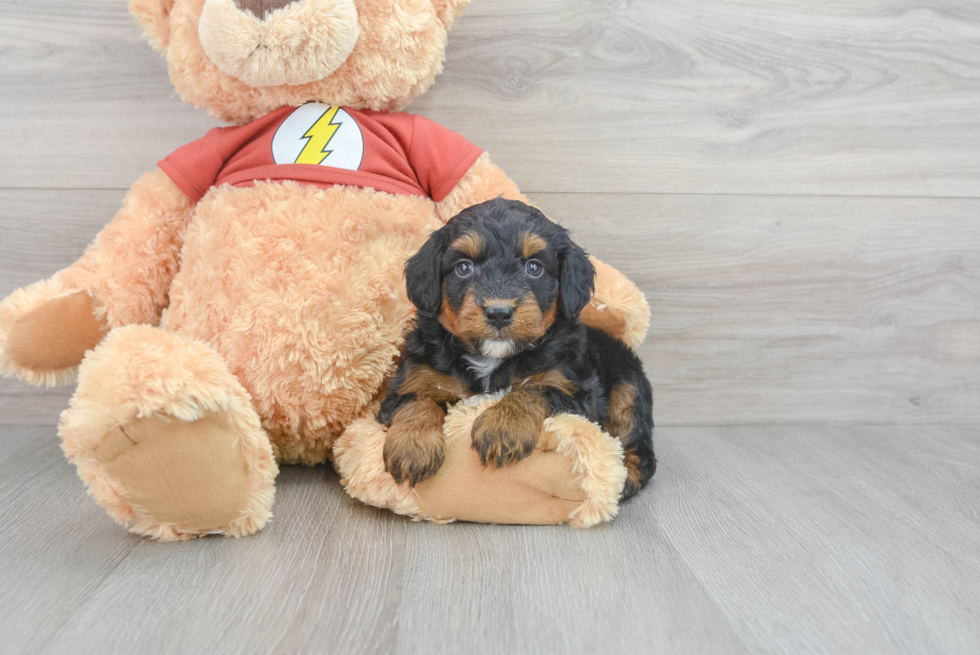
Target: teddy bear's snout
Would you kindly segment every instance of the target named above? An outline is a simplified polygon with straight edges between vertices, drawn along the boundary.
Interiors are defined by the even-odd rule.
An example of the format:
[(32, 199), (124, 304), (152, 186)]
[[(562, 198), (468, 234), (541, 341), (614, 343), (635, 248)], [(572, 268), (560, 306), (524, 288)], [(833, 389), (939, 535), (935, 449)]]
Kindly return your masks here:
[(353, 50), (360, 34), (357, 11), (353, 0), (206, 0), (199, 24), (199, 36), (206, 55), (223, 72), (251, 86), (260, 87), (303, 84), (326, 78), (345, 62)]
[(268, 13), (294, 3), (297, 4), (303, 0), (234, 0), (239, 9), (243, 11), (249, 11), (256, 17), (260, 19), (264, 19)]

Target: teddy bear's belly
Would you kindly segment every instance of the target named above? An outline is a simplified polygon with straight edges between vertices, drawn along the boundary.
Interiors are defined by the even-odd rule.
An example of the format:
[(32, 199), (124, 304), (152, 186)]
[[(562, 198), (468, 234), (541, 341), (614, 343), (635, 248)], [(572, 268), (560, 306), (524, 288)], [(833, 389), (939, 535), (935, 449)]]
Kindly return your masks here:
[(339, 186), (326, 190), (292, 184), (261, 183), (251, 188), (223, 187), (211, 190), (199, 205), (186, 234), (180, 270), (172, 286), (163, 328), (198, 337), (214, 346), (247, 389), (281, 460), (311, 464), (325, 461), (334, 438), (354, 419), (362, 415), (391, 373), (413, 310), (404, 291), (403, 264), (439, 225), (431, 200)]

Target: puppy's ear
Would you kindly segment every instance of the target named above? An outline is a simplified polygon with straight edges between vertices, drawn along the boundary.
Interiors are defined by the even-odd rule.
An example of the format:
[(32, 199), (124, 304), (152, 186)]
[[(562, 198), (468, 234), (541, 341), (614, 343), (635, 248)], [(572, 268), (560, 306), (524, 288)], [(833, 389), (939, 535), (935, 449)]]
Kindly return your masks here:
[(405, 272), (408, 298), (419, 312), (436, 313), (441, 308), (442, 284), (442, 260), (450, 242), (450, 233), (448, 224), (432, 234), (419, 251), (406, 262)]
[(560, 308), (563, 316), (570, 319), (577, 320), (581, 312), (591, 299), (594, 291), (595, 269), (584, 250), (568, 238), (560, 266)]

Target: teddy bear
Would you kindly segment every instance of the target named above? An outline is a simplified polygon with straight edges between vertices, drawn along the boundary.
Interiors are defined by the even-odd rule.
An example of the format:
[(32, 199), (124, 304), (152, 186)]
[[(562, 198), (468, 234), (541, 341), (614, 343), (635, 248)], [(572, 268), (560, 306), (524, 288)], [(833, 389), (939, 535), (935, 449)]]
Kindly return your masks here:
[[(469, 0), (130, 0), (129, 6), (150, 44), (167, 59), (171, 80), (183, 100), (228, 123), (169, 155), (130, 188), (119, 211), (75, 264), (16, 292), (0, 303), (0, 372), (37, 385), (78, 384), (58, 426), (63, 448), (96, 502), (132, 532), (164, 540), (184, 540), (208, 534), (239, 536), (257, 533), (270, 519), (279, 464), (333, 463), (352, 497), (419, 519), (591, 525), (614, 516), (625, 474), (621, 449), (599, 427), (571, 415), (550, 418), (536, 452), (519, 464), (489, 470), (471, 455), (466, 431), (484, 406), (457, 406), (446, 416), (446, 459), (438, 474), (416, 487), (396, 484), (384, 464), (384, 430), (372, 419), (414, 314), (406, 294), (402, 267), (431, 233), (464, 208), (495, 197), (527, 200), (483, 150), (435, 122), (400, 111), (432, 85), (443, 64), (448, 30)], [(581, 319), (635, 347), (644, 337), (650, 313), (642, 293), (618, 271), (596, 260), (596, 292)]]

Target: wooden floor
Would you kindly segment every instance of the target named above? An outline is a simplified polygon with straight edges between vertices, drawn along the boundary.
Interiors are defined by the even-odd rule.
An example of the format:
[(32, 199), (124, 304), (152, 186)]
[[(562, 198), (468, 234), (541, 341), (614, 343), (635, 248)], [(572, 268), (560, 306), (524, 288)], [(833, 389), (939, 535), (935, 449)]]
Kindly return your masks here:
[[(654, 485), (597, 530), (417, 524), (351, 502), (328, 469), (286, 469), (279, 479), (274, 522), (258, 537), (161, 544), (129, 536), (93, 504), (59, 450), (53, 426), (72, 389), (41, 390), (0, 379), (0, 478), (0, 653), (393, 653), (979, 653), (980, 641), (980, 3), (974, 0), (475, 0), (451, 35), (445, 72), (432, 90), (409, 107), (459, 132), (485, 149), (550, 216), (570, 227), (580, 243), (639, 282), (653, 307), (651, 334), (641, 350), (655, 389), (659, 470)], [(126, 189), (155, 162), (217, 124), (174, 94), (163, 61), (143, 42), (123, 0), (6, 0), (0, 16), (0, 298), (73, 262), (117, 209)]]
[(83, 486), (61, 456), (53, 428), (0, 428), (0, 633), (0, 651), (7, 653), (669, 653), (855, 653), (980, 653), (980, 429), (968, 427), (865, 427), (725, 427), (665, 428), (657, 436), (662, 465), (654, 485), (624, 507), (618, 520), (595, 529), (419, 524), (357, 504), (344, 494), (330, 469), (287, 468), (281, 476), (275, 518), (263, 533), (246, 539), (209, 538), (182, 544), (162, 544), (128, 535), (83, 495)]

